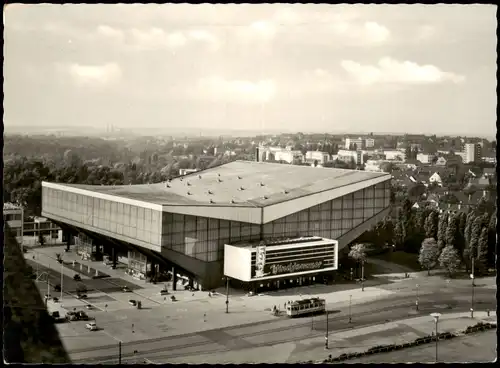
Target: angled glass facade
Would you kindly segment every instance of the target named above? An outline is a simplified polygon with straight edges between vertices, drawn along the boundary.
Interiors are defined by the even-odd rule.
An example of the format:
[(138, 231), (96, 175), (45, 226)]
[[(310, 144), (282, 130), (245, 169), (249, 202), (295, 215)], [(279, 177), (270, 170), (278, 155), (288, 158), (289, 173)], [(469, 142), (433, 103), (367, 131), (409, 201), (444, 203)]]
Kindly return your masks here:
[[(306, 235), (314, 235), (326, 238), (337, 239), (359, 225), (387, 208), (390, 201), (390, 182), (388, 181), (355, 192), (337, 199), (320, 204), (263, 225), (263, 238), (290, 237)], [(206, 262), (220, 261), (223, 257), (223, 244), (259, 239), (261, 230), (259, 225), (201, 217), (164, 213), (162, 220), (162, 246), (172, 250)]]
[(68, 219), (83, 225), (88, 225), (98, 229), (104, 230), (155, 245), (160, 247), (161, 241), (161, 218), (162, 214), (160, 211), (98, 198), (51, 188), (43, 187), (42, 194), (42, 205), (43, 211), (46, 215), (51, 214)]

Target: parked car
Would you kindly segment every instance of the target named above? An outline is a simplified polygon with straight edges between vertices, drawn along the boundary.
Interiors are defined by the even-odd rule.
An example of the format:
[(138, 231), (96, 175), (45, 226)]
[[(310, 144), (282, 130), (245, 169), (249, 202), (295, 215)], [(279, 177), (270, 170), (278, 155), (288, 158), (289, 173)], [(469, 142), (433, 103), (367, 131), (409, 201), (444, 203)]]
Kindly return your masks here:
[(76, 297), (78, 298), (76, 299), (86, 299), (87, 297), (87, 295), (86, 294), (78, 293)]
[(60, 311), (56, 311), (52, 312), (51, 316), (56, 323), (61, 323), (66, 321), (66, 318), (61, 316), (59, 312)]
[(135, 300), (129, 300), (129, 304), (133, 305), (131, 306), (136, 306), (137, 305), (137, 301)]
[(70, 321), (77, 321), (79, 319), (77, 313), (73, 311), (70, 311), (66, 313), (67, 317)]
[(88, 321), (89, 320), (89, 316), (84, 312), (82, 311), (77, 311), (76, 314), (78, 320)]
[(98, 330), (98, 328), (95, 322), (90, 322), (86, 324), (86, 328), (90, 330), (90, 331), (94, 331)]
[(122, 288), (123, 293), (124, 292), (131, 292), (132, 291), (129, 287), (125, 286)]
[(81, 279), (80, 275), (76, 274), (75, 274), (73, 278), (75, 281), (81, 281)]

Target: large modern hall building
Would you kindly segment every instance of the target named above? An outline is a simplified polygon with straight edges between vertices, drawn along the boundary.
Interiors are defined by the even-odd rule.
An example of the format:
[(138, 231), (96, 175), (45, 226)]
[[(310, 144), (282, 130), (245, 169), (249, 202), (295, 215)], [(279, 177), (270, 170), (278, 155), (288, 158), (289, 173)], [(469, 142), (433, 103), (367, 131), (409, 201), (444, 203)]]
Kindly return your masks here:
[(222, 285), (225, 276), (251, 286), (262, 286), (262, 282), (297, 281), (307, 277), (334, 272), (338, 265), (338, 252), (387, 215), (389, 209), (391, 176), (387, 174), (361, 171), (288, 165), (247, 161), (237, 161), (194, 173), (162, 183), (149, 185), (103, 186), (79, 185), (42, 182), (42, 214), (62, 227), (64, 239), (69, 243), (90, 248), (92, 254), (108, 254), (114, 264), (119, 260), (127, 263), (130, 270), (144, 274), (171, 271), (174, 276), (181, 275), (205, 289)]

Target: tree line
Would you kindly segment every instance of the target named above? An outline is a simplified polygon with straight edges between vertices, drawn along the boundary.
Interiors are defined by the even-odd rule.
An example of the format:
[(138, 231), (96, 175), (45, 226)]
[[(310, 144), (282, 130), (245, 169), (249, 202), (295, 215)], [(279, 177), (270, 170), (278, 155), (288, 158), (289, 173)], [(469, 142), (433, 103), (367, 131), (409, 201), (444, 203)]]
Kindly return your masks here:
[(474, 274), (485, 274), (495, 265), (496, 247), (496, 211), (480, 205), (476, 209), (468, 212), (450, 213), (444, 212), (440, 214), (435, 211), (431, 212), (423, 223), (425, 238), (422, 242), (419, 252), (419, 261), (423, 268), (429, 271), (438, 265), (447, 270), (450, 276), (457, 272), (463, 264), (468, 274), (474, 262)]
[(34, 158), (18, 157), (4, 161), (4, 183), (3, 196), (4, 202), (10, 202), (22, 205), (27, 216), (41, 215), (41, 181), (72, 184), (107, 185), (150, 184), (162, 182), (178, 175), (181, 168), (196, 168), (201, 169), (218, 166), (236, 159), (224, 156), (214, 158), (208, 162), (174, 161), (161, 170), (156, 170), (143, 165), (131, 162), (126, 164), (104, 165), (96, 165), (88, 163), (83, 163), (72, 154), (66, 154), (63, 162), (55, 162), (51, 160)]

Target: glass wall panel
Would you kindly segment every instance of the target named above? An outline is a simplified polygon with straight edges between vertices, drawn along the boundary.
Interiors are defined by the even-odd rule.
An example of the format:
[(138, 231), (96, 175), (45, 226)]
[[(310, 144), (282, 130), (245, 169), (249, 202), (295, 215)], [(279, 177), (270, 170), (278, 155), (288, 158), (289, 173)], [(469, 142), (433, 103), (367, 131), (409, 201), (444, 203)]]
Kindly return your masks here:
[(241, 239), (240, 227), (240, 223), (239, 222), (231, 221), (230, 226), (230, 240), (231, 242), (240, 241)]

